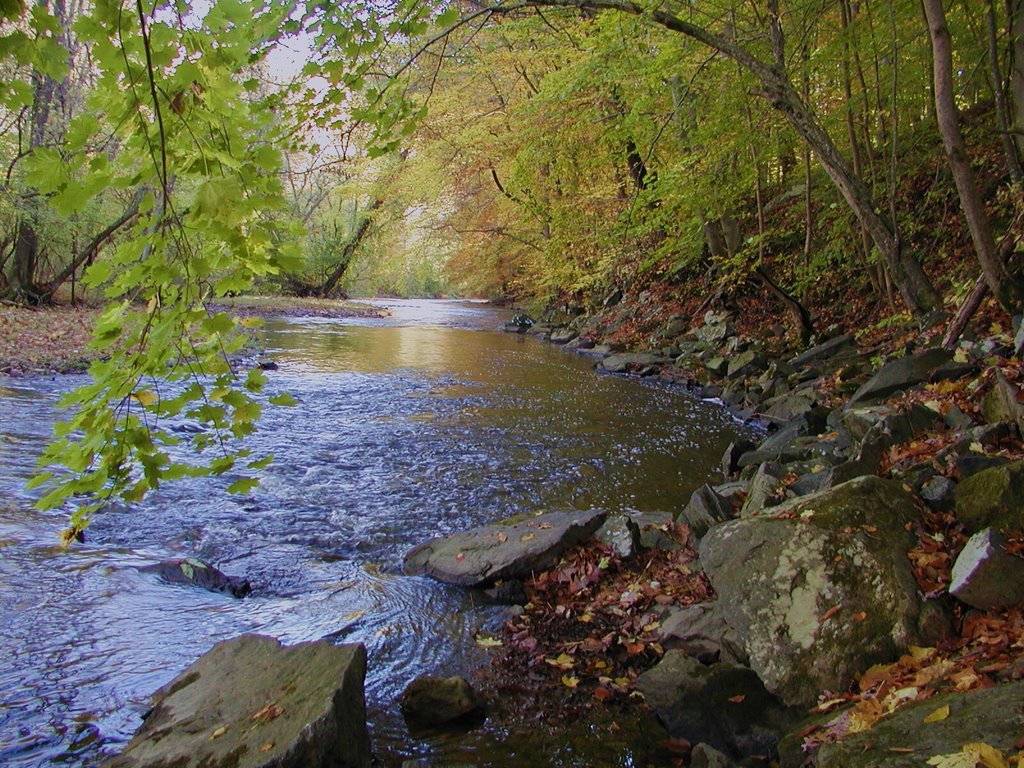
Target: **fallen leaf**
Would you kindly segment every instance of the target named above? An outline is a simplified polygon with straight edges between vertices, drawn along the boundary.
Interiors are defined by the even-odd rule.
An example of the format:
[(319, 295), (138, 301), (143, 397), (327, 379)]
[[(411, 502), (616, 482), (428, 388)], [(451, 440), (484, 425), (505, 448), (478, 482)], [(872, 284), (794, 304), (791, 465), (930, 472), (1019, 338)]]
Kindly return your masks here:
[(532, 533), (528, 533), (521, 536), (521, 542), (527, 542), (534, 539), (536, 535)]
[(493, 648), (500, 647), (504, 644), (501, 640), (495, 637), (477, 635), (475, 639), (476, 644), (485, 648)]
[(839, 609), (838, 605), (832, 607), (819, 617), (819, 621), (822, 622), (826, 621), (837, 613)]
[(557, 658), (545, 658), (545, 662), (548, 664), (564, 670), (572, 669), (574, 667), (575, 663), (574, 659), (566, 653), (562, 653)]
[(567, 687), (571, 689), (575, 689), (579, 684), (580, 681), (578, 677), (567, 675), (562, 675), (561, 678), (562, 683)]
[(214, 730), (210, 738), (212, 740), (218, 738), (223, 735), (228, 731), (229, 727), (228, 725), (223, 725)]
[(949, 705), (945, 705), (936, 709), (924, 718), (924, 723), (933, 723), (942, 721), (948, 718), (950, 714), (950, 709)]
[(251, 715), (250, 720), (254, 722), (261, 720), (268, 722), (275, 719), (284, 713), (284, 709), (275, 703), (270, 703)]
[(898, 754), (911, 754), (915, 752), (915, 748), (897, 747), (890, 747), (887, 751)]
[(850, 619), (858, 623), (864, 621), (867, 617), (867, 612), (861, 611), (851, 615)]
[(601, 687), (597, 687), (594, 692), (594, 697), (599, 701), (604, 702), (612, 697), (612, 693), (607, 688)]
[(497, 532), (496, 537), (500, 543), (504, 543), (508, 541), (508, 536), (502, 532)]
[(689, 755), (692, 751), (692, 745), (688, 740), (681, 738), (669, 738), (659, 744), (663, 749), (671, 754), (683, 756)]
[(729, 702), (737, 704), (741, 703), (745, 700), (746, 696), (741, 694), (727, 698)]
[(268, 752), (274, 748), (275, 744), (273, 741), (268, 741), (259, 747), (261, 752)]
[(343, 621), (355, 621), (363, 617), (368, 611), (364, 609), (351, 612), (343, 617)]

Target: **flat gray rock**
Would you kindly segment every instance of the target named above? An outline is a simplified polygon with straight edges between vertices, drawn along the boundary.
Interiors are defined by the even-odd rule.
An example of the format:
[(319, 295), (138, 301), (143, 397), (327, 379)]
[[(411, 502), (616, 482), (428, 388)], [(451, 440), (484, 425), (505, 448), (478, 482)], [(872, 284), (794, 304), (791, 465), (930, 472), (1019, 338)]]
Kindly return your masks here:
[(593, 535), (606, 519), (606, 512), (598, 510), (547, 513), (522, 519), (518, 518), (472, 529), (462, 533), (431, 540), (414, 548), (405, 555), (404, 570), (408, 575), (426, 575), (445, 583), (468, 587), (486, 586), (500, 579), (528, 577), (532, 572), (552, 567), (566, 548)]
[(952, 352), (939, 348), (929, 349), (912, 356), (894, 360), (886, 364), (858, 389), (850, 399), (848, 407), (856, 403), (867, 403), (880, 401), (899, 391), (929, 381), (934, 370), (952, 359)]
[(286, 647), (273, 638), (250, 634), (216, 644), (172, 682), (154, 693), (154, 707), (121, 755), (104, 763), (104, 768), (304, 768), (363, 768), (370, 765), (371, 757), (366, 721), (363, 685), (366, 668), (366, 649), (361, 645), (336, 646), (322, 640)]

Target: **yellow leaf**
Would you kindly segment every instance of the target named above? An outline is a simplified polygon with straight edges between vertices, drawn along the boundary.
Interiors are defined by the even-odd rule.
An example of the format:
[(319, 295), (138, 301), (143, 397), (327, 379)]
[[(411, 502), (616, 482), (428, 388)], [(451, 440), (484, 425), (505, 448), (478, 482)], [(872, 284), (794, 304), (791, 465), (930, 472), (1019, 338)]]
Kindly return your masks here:
[(562, 653), (556, 658), (545, 658), (546, 663), (564, 670), (572, 669), (575, 663), (573, 658), (566, 653)]
[(971, 756), (961, 752), (952, 754), (932, 756), (928, 761), (928, 765), (937, 768), (976, 768), (976, 760)]
[(571, 689), (575, 689), (578, 685), (580, 681), (578, 677), (567, 675), (563, 675), (561, 678), (562, 683), (567, 687)]
[(970, 743), (963, 746), (963, 752), (971, 756), (985, 768), (1010, 768), (1009, 764), (1001, 751), (985, 743)]
[(535, 534), (531, 533), (528, 533), (521, 536), (521, 540), (522, 542), (526, 542), (531, 540), (535, 538)]
[(501, 640), (495, 637), (483, 636), (477, 635), (475, 640), (478, 645), (485, 648), (492, 648), (501, 647), (503, 644)]
[(228, 731), (228, 725), (223, 725), (214, 730), (210, 738), (212, 740), (218, 738), (223, 735)]
[(936, 649), (933, 647), (920, 647), (911, 645), (909, 648), (909, 653), (913, 659), (920, 661), (928, 659), (936, 653)]
[(133, 393), (133, 397), (141, 404), (145, 407), (148, 407), (158, 401), (158, 395), (154, 392), (150, 390), (138, 390)]
[(950, 714), (950, 708), (947, 704), (938, 708), (924, 718), (924, 723), (933, 723), (942, 721), (948, 718)]

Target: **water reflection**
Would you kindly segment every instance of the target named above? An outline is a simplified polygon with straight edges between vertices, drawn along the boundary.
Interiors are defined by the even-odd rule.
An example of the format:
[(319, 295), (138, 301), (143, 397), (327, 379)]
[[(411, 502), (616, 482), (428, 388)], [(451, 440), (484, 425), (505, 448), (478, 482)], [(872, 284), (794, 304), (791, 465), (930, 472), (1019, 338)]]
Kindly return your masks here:
[[(376, 747), (385, 765), (430, 756), (475, 765), (627, 765), (633, 760), (628, 738), (578, 734), (556, 755), (532, 750), (527, 736), (504, 733), (494, 724), (454, 740), (412, 739), (392, 703), (406, 682), (423, 671), (455, 673), (486, 663), (486, 654), (471, 640), (475, 632), (500, 620), (496, 609), (481, 608), (463, 591), (399, 574), (402, 553), (425, 538), (521, 512), (571, 506), (616, 509), (678, 509), (715, 464), (738, 428), (725, 414), (683, 393), (593, 373), (591, 362), (531, 339), (494, 332), (503, 316), (488, 308), (463, 304), (393, 302), (392, 317), (380, 320), (291, 319), (268, 324), (264, 343), (280, 369), (269, 373), (272, 391), (293, 391), (301, 405), (267, 412), (252, 447), (277, 455), (259, 490), (245, 498), (223, 492), (233, 478), (203, 479), (166, 487), (139, 506), (110, 509), (90, 527), (87, 543), (63, 552), (54, 545), (64, 517), (33, 512), (23, 485), (49, 432), (55, 399), (76, 379), (21, 379), (0, 392), (0, 545), (0, 748), (0, 764), (17, 766), (96, 765), (132, 734), (149, 695), (217, 641), (253, 630), (293, 642), (326, 636), (367, 645), (371, 661), (367, 687)], [(199, 556), (252, 581), (255, 595), (243, 601), (162, 583), (136, 569), (168, 557)]]

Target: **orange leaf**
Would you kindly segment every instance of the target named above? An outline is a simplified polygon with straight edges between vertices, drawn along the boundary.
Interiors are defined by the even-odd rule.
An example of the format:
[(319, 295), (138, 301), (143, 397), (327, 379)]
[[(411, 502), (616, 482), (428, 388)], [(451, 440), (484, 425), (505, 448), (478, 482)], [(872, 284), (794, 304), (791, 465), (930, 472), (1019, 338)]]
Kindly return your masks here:
[(729, 697), (728, 701), (738, 704), (743, 702), (745, 699), (745, 695), (737, 695), (735, 696)]

